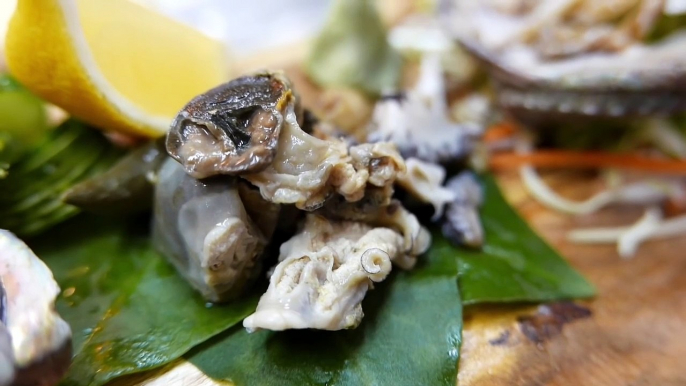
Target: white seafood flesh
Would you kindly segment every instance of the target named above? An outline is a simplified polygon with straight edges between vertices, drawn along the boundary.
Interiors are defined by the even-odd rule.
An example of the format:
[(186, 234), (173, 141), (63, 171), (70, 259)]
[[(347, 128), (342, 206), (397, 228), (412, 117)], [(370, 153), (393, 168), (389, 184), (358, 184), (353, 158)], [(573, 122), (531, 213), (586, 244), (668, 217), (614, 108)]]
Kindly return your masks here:
[(262, 296), (255, 312), (244, 320), (244, 325), (250, 332), (259, 329), (280, 330), (309, 328), (327, 330), (337, 330), (357, 327), (363, 316), (361, 301), (374, 282), (383, 281), (390, 272), (394, 260), (405, 259), (404, 239), (399, 233), (389, 228), (375, 227), (360, 222), (344, 221), (334, 221), (312, 214), (308, 214), (303, 229), (280, 247), (279, 263), (273, 271), (267, 292)]
[[(12, 354), (3, 351), (2, 358), (6, 361), (13, 357), (13, 368), (18, 369), (25, 368), (61, 350), (71, 348), (71, 331), (69, 326), (55, 311), (55, 300), (61, 290), (54, 279), (51, 271), (31, 250), (31, 249), (9, 231), (0, 230), (0, 276), (5, 293), (6, 299), (2, 324), (11, 338)], [(60, 379), (61, 374), (41, 374), (47, 384), (56, 383)], [(10, 375), (7, 361), (1, 364), (3, 379)], [(1, 339), (7, 339), (5, 333)], [(62, 371), (66, 370), (67, 361)]]
[(349, 201), (359, 201), (364, 195), (365, 188), (369, 185), (380, 187), (392, 185), (398, 173), (402, 172), (406, 169), (402, 158), (391, 143), (364, 144), (350, 147), (343, 141), (336, 139), (323, 140), (307, 134), (299, 127), (293, 106), (286, 110), (285, 121), (280, 136), (275, 158), (266, 170), (253, 174), (245, 174), (241, 176), (260, 189), (262, 196), (268, 201), (281, 204), (295, 204), (298, 208), (310, 210), (320, 207), (327, 198), (334, 193), (342, 196)]
[(159, 181), (155, 195), (153, 237), (154, 244), (175, 266), (179, 272), (183, 276), (208, 300), (218, 302), (229, 300), (239, 295), (246, 286), (254, 279), (260, 267), (260, 258), (267, 240), (246, 212), (238, 190), (235, 178), (226, 176), (208, 180), (197, 180), (187, 175), (181, 165), (170, 159), (163, 166), (159, 174)]
[(435, 220), (441, 217), (443, 213), (445, 205), (455, 199), (455, 193), (442, 187), (445, 177), (445, 169), (439, 165), (425, 162), (415, 158), (409, 158), (406, 160), (407, 172), (400, 176), (398, 180), (398, 184), (407, 190), (415, 197), (423, 202), (431, 204), (434, 208), (434, 212), (433, 219)]

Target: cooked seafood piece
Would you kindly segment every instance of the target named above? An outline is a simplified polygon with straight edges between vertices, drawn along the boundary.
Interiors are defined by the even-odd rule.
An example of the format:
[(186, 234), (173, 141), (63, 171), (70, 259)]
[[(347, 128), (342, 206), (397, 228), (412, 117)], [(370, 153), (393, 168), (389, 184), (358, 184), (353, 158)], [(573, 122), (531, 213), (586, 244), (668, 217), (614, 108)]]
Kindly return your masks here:
[(268, 201), (281, 204), (295, 204), (299, 209), (312, 210), (322, 206), (324, 201), (336, 193), (349, 201), (355, 201), (361, 199), (367, 186), (383, 187), (392, 185), (398, 174), (404, 172), (405, 166), (402, 158), (393, 144), (383, 142), (372, 144), (362, 144), (348, 147), (344, 141), (336, 138), (320, 139), (306, 133), (299, 128), (293, 104), (289, 104), (286, 108), (284, 122), (273, 162), (264, 170), (257, 173), (241, 174), (243, 178), (259, 188), (262, 195)]
[(273, 271), (267, 291), (260, 300), (255, 313), (244, 319), (243, 326), (251, 332), (259, 329), (278, 330), (311, 328), (326, 330), (338, 330), (358, 327), (363, 315), (361, 303), (368, 289), (372, 288), (372, 283), (383, 281), (391, 271), (392, 262), (405, 254), (403, 237), (392, 229), (372, 226), (359, 222), (330, 220), (314, 214), (308, 214), (303, 227), (295, 236), (281, 246), (278, 264)]
[(249, 217), (244, 204), (251, 205), (251, 213), (261, 212), (265, 215), (258, 220), (270, 219), (279, 208), (244, 191), (242, 200), (238, 181), (234, 177), (224, 176), (203, 180), (197, 180), (189, 176), (177, 162), (169, 158), (161, 168), (155, 193), (153, 228), (153, 244), (206, 299), (215, 302), (222, 302), (231, 300), (242, 294), (260, 272), (262, 253), (268, 241), (263, 232), (274, 232), (270, 224), (259, 226)]
[(350, 202), (340, 198), (331, 198), (317, 213), (321, 214), (330, 219), (356, 221), (379, 227), (387, 227), (395, 230), (403, 235), (403, 250), (405, 254), (397, 257), (393, 262), (403, 269), (411, 269), (416, 263), (417, 257), (426, 251), (431, 243), (431, 236), (427, 229), (422, 226), (414, 215), (403, 207), (399, 200), (389, 200), (389, 195), (384, 189), (369, 188), (363, 199), (355, 202)]
[(196, 178), (203, 178), (219, 174), (253, 173), (264, 169), (270, 165), (276, 154), (279, 137), (287, 110), (295, 111), (298, 105), (289, 80), (281, 72), (265, 72), (253, 75), (240, 77), (196, 97), (185, 106), (175, 119), (167, 136), (166, 144), (169, 154), (184, 166), (187, 173)]
[(442, 217), (445, 205), (451, 202), (455, 199), (455, 193), (448, 189), (442, 187), (446, 174), (445, 169), (440, 165), (422, 161), (416, 158), (407, 158), (406, 163), (407, 171), (398, 178), (397, 183), (419, 200), (425, 203), (431, 204), (434, 208), (434, 213), (432, 219), (436, 220)]
[[(445, 163), (463, 159), (470, 154), (476, 142), (483, 132), (485, 122), (481, 120), (471, 121), (451, 122), (448, 115), (442, 68), (439, 53), (429, 53), (422, 56), (419, 80), (413, 89), (398, 95), (386, 95), (376, 104), (368, 133), (368, 142), (387, 141), (395, 143), (404, 158), (414, 157), (424, 161), (436, 163)], [(474, 114), (473, 117), (484, 115)]]
[(235, 180), (239, 196), (249, 217), (260, 230), (262, 234), (266, 239), (270, 240), (279, 225), (282, 209), (280, 205), (268, 202), (263, 199), (258, 189), (251, 185), (247, 182), (240, 179)]
[(130, 152), (108, 170), (103, 173), (76, 184), (63, 194), (63, 201), (94, 213), (106, 215), (124, 215), (151, 209), (152, 204), (154, 187), (159, 169), (164, 161), (168, 158), (163, 139), (159, 139), (142, 146)]
[(452, 202), (448, 203), (446, 209), (445, 218), (442, 225), (442, 232), (444, 236), (454, 244), (472, 247), (479, 247), (483, 244), (484, 238), (484, 233), (478, 211), (483, 201), (483, 191), (479, 182), (471, 171), (464, 171), (446, 181), (445, 188), (453, 193), (454, 197)]
[(483, 63), (493, 79), (496, 87), (498, 103), (517, 118), (533, 124), (575, 117), (615, 117), (644, 115), (669, 114), (686, 110), (686, 59), (682, 53), (686, 48), (686, 33), (675, 33), (655, 43), (647, 44), (642, 41), (663, 14), (665, 3), (661, 0), (615, 0), (607, 2), (568, 0), (531, 2), (524, 0), (505, 3), (501, 1), (447, 0), (446, 23), (463, 46)]
[(56, 385), (68, 368), (71, 358), (71, 331), (69, 325), (55, 312), (55, 299), (61, 291), (49, 269), (31, 250), (28, 246), (7, 230), (0, 230), (0, 276), (2, 284), (2, 298), (0, 316), (0, 384), (6, 385), (11, 380), (13, 385)]

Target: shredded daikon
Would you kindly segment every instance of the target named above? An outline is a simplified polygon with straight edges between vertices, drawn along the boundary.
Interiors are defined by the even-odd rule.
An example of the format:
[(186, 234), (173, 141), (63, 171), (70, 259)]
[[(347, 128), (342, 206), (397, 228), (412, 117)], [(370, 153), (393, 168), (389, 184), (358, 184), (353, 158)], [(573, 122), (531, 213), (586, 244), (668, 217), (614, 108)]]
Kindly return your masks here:
[(545, 184), (533, 167), (524, 165), (520, 170), (520, 175), (525, 186), (532, 196), (542, 204), (554, 210), (572, 214), (587, 214), (592, 213), (612, 203), (621, 203), (647, 205), (657, 203), (667, 198), (678, 199), (683, 199), (686, 195), (683, 183), (674, 180), (658, 179), (648, 179), (606, 190), (584, 201), (578, 202), (561, 197)]
[(652, 232), (658, 227), (660, 222), (662, 219), (662, 213), (658, 207), (650, 207), (640, 219), (618, 238), (617, 247), (618, 254), (623, 258), (630, 258), (635, 254), (638, 247), (641, 243), (651, 236)]
[(647, 179), (634, 183), (614, 186), (584, 201), (578, 202), (561, 197), (550, 188), (540, 177), (532, 166), (525, 166), (520, 169), (520, 174), (525, 186), (534, 198), (544, 205), (554, 210), (572, 214), (587, 214), (592, 213), (612, 203), (619, 203), (643, 205), (650, 205), (644, 215), (633, 225), (625, 227), (584, 229), (572, 231), (568, 234), (568, 239), (573, 242), (580, 243), (617, 243), (618, 254), (623, 258), (629, 258), (633, 256), (641, 243), (650, 239), (667, 238), (686, 233), (686, 215), (662, 221), (662, 211), (655, 205), (665, 199), (682, 200), (686, 197), (683, 181), (663, 179)]
[(686, 234), (686, 215), (679, 216), (663, 220), (661, 212), (657, 209), (651, 206), (646, 212), (634, 225), (626, 227), (610, 227), (579, 229), (569, 232), (567, 236), (568, 240), (578, 243), (593, 244), (618, 243), (618, 251), (620, 255), (625, 258), (631, 257), (642, 242), (654, 239), (663, 239)]

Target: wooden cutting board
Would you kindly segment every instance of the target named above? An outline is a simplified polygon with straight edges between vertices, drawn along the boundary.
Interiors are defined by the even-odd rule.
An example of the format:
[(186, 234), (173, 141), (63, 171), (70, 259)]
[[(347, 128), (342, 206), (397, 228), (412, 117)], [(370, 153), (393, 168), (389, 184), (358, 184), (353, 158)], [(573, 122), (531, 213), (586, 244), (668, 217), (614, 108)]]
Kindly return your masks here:
[[(464, 339), (458, 377), (458, 386), (599, 385), (666, 386), (686, 385), (686, 237), (643, 244), (633, 259), (621, 260), (612, 246), (573, 245), (564, 239), (570, 229), (582, 227), (622, 225), (635, 221), (642, 214), (640, 208), (612, 207), (595, 214), (581, 217), (571, 217), (548, 210), (533, 200), (524, 189), (516, 174), (499, 174), (498, 179), (508, 199), (544, 238), (554, 246), (598, 288), (599, 297), (588, 301), (562, 302), (544, 305), (477, 306), (465, 310)], [(190, 363), (181, 360), (160, 370), (116, 381), (115, 385), (168, 385), (201, 386), (227, 384), (210, 380)], [(593, 177), (570, 173), (558, 172), (544, 176), (549, 183), (566, 197), (580, 199), (587, 197), (599, 188), (599, 181)]]
[[(534, 202), (524, 190), (516, 174), (499, 175), (499, 180), (508, 198), (538, 232), (555, 247), (599, 289), (597, 298), (589, 301), (555, 304), (550, 306), (477, 308), (467, 310), (461, 363), (458, 377), (460, 386), (541, 385), (686, 385), (686, 237), (643, 244), (633, 259), (623, 260), (618, 257), (614, 246), (573, 245), (564, 239), (568, 230), (579, 227), (625, 225), (636, 220), (642, 213), (639, 208), (613, 207), (592, 215), (572, 217), (555, 213)], [(568, 197), (581, 199), (587, 197), (598, 188), (598, 180), (568, 173), (558, 173), (546, 176), (551, 185)]]

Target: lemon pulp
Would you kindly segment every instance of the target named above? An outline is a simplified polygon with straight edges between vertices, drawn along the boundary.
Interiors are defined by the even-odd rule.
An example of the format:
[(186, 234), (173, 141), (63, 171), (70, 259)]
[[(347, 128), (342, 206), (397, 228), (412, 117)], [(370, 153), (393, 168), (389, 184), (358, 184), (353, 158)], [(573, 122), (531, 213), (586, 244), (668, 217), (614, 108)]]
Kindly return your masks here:
[(10, 72), (31, 91), (75, 116), (105, 130), (152, 137), (164, 134), (175, 115), (190, 99), (227, 80), (231, 73), (227, 51), (224, 45), (189, 27), (127, 0), (19, 0), (8, 29), (6, 40), (6, 55)]
[(94, 58), (97, 66), (106, 79), (125, 97), (145, 111), (153, 115), (173, 116), (194, 96), (217, 85), (217, 81), (226, 78), (228, 74), (223, 48), (211, 39), (197, 37), (199, 33), (191, 28), (171, 21), (164, 16), (127, 1), (109, 1), (77, 0), (80, 21), (88, 47)]

